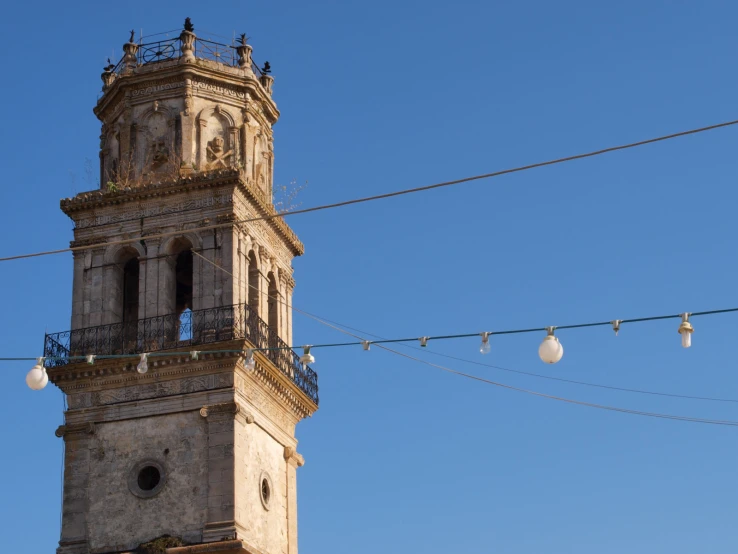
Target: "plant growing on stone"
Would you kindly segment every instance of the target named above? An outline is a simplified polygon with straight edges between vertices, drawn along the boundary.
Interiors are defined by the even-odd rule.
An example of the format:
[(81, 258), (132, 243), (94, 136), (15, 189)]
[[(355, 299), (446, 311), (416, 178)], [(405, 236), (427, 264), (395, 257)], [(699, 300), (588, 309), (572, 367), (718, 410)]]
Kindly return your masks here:
[(308, 181), (301, 185), (298, 185), (297, 179), (292, 179), (288, 185), (276, 185), (273, 190), (273, 203), (277, 213), (288, 213), (295, 210), (301, 206), (302, 202), (297, 202), (297, 196), (308, 186)]

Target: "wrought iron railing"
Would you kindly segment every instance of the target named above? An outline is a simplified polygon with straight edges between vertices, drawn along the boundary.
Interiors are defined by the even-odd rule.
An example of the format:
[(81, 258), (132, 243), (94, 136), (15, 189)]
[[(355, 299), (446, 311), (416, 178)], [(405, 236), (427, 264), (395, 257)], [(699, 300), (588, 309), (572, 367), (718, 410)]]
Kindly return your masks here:
[[(136, 44), (136, 61), (139, 66), (160, 62), (179, 59), (182, 55), (182, 43), (181, 36), (153, 42)], [(193, 45), (194, 49), (193, 54), (197, 58), (213, 61), (233, 67), (239, 67), (239, 56), (237, 52), (237, 45), (229, 45), (196, 37)], [(124, 56), (115, 66), (111, 72), (119, 74), (126, 68)], [(252, 60), (251, 67), (256, 76), (260, 77), (263, 72)]]
[(128, 323), (117, 323), (45, 335), (44, 353), (47, 367), (60, 367), (79, 360), (70, 360), (70, 356), (135, 354), (185, 348), (238, 339), (246, 339), (262, 351), (282, 373), (288, 377), (317, 404), (318, 400), (317, 374), (310, 368), (301, 363), (297, 354), (245, 303), (224, 307), (184, 312), (179, 316), (172, 314), (144, 319)]

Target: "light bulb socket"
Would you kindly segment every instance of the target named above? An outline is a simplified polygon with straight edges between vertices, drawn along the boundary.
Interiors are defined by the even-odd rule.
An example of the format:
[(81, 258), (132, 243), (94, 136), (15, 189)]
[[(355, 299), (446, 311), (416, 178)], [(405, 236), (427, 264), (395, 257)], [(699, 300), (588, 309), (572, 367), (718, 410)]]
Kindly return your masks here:
[(421, 337), (418, 339), (421, 347), (427, 347), (427, 343), (430, 337), (424, 336), (426, 337)]
[(364, 351), (369, 351), (370, 349), (371, 342), (366, 340), (361, 342), (362, 346)]
[(310, 353), (311, 345), (304, 345), (303, 348), (303, 354), (300, 358), (300, 362), (305, 366), (309, 364), (315, 363), (315, 357)]
[(622, 321), (623, 320), (615, 320), (611, 322), (613, 330), (614, 332), (617, 337), (619, 332)]
[(190, 351), (190, 356), (191, 360), (198, 360), (199, 358), (200, 351)]
[(688, 333), (693, 333), (694, 331), (693, 327), (689, 321), (690, 313), (684, 313), (680, 314), (682, 318), (682, 322), (678, 329), (679, 334)]
[(86, 355), (85, 360), (86, 358), (86, 363), (89, 365), (93, 365), (95, 362), (96, 356), (91, 354), (90, 355)]

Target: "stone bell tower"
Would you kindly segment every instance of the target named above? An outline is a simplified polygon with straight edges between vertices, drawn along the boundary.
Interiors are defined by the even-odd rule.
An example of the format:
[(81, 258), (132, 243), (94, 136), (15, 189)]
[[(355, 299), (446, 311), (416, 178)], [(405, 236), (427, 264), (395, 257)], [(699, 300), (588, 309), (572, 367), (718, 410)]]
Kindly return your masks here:
[(303, 254), (303, 245), (272, 206), (273, 154), (272, 127), (280, 115), (274, 102), (268, 62), (261, 70), (251, 61), (251, 47), (244, 36), (231, 46), (199, 38), (188, 17), (180, 36), (152, 43), (135, 42), (132, 34), (119, 63), (104, 68), (102, 95), (93, 111), (102, 123), (100, 154), (100, 189), (60, 201), (62, 210), (74, 221), (74, 265), (71, 331), (45, 335), (45, 353), (49, 379), (67, 395), (65, 422), (56, 432), (65, 442), (63, 516), (59, 554), (106, 554), (131, 552), (293, 554), (297, 552), (296, 469), (304, 463), (296, 450), (295, 425), (318, 408), (317, 376), (292, 350), (292, 257)]

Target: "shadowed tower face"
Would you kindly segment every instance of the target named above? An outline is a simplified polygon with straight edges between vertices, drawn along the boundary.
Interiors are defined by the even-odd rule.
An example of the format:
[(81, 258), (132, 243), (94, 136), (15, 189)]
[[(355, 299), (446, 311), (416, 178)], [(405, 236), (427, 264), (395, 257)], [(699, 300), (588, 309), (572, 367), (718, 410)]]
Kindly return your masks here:
[[(286, 347), (292, 343), (292, 257), (303, 254), (303, 245), (281, 218), (242, 223), (238, 221), (276, 214), (272, 201), (273, 151), (272, 126), (280, 115), (272, 98), (273, 77), (253, 64), (245, 35), (233, 45), (223, 45), (198, 37), (189, 18), (179, 37), (154, 43), (127, 42), (121, 62), (104, 68), (102, 96), (93, 110), (102, 123), (100, 158), (100, 188), (61, 201), (61, 208), (74, 222), (74, 246), (90, 246), (75, 252), (71, 331), (46, 335), (45, 348), (49, 377), (67, 396), (65, 423), (56, 432), (66, 442), (62, 531), (58, 554), (126, 553), (146, 545), (181, 554), (203, 552), (285, 554), (297, 553), (296, 470), (304, 461), (296, 451), (295, 424), (318, 409), (317, 375)], [(254, 353), (255, 368), (247, 369), (244, 352), (251, 348), (266, 349)], [(148, 354), (148, 372), (135, 369), (141, 354)], [(98, 355), (93, 366), (68, 356)]]

